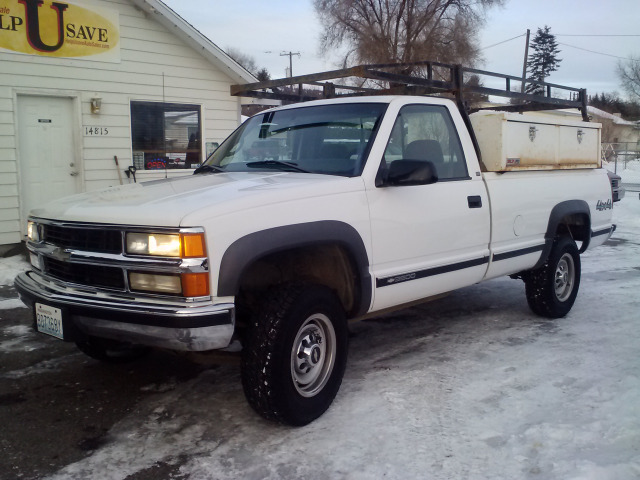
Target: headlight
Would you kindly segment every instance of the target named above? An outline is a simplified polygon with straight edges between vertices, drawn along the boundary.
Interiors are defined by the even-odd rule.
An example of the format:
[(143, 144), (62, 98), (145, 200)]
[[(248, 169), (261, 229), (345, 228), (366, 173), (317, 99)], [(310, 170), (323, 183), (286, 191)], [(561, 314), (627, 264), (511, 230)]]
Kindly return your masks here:
[(197, 273), (186, 273), (179, 275), (174, 275), (134, 272), (129, 273), (129, 286), (132, 291), (152, 292), (162, 294), (181, 294), (186, 297), (197, 297), (209, 295), (209, 276), (207, 272)]
[(168, 294), (178, 294), (182, 293), (182, 287), (180, 275), (165, 275), (141, 273), (131, 272), (129, 275), (129, 282), (131, 290), (136, 291), (144, 291)]
[(38, 226), (35, 222), (31, 221), (28, 221), (27, 228), (27, 236), (30, 241), (35, 242), (39, 242), (39, 237)]
[(177, 234), (158, 234), (136, 233), (127, 233), (126, 239), (127, 247), (127, 253), (131, 254), (179, 257), (181, 252), (180, 243), (180, 236)]
[(190, 234), (169, 234), (129, 232), (126, 236), (126, 251), (128, 254), (141, 255), (162, 256), (187, 258), (192, 257), (201, 257), (205, 255), (204, 236), (202, 233)]

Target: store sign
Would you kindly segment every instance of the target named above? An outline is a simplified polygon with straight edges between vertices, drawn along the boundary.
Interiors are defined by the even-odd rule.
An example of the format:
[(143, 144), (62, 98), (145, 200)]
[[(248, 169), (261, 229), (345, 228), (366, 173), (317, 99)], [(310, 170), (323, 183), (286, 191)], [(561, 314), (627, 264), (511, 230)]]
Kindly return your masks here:
[(82, 6), (76, 3), (47, 0), (0, 0), (0, 51), (11, 51), (26, 54), (55, 57), (84, 58), (97, 61), (120, 62), (119, 16), (117, 11), (96, 8), (92, 5)]

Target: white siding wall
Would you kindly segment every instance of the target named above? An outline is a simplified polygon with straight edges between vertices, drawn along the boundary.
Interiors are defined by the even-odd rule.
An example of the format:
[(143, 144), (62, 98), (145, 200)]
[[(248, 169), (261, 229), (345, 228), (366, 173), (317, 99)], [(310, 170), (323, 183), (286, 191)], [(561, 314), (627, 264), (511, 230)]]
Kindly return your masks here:
[[(83, 60), (62, 59), (0, 52), (0, 176), (0, 245), (21, 241), (19, 206), (19, 171), (16, 132), (16, 96), (22, 94), (37, 94), (75, 96), (80, 100), (82, 113), (77, 126), (109, 127), (109, 135), (101, 137), (82, 136), (82, 175), (85, 190), (93, 190), (119, 183), (113, 156), (118, 156), (121, 171), (131, 165), (130, 100), (162, 101), (203, 105), (203, 142), (220, 142), (240, 123), (240, 100), (229, 95), (229, 86), (234, 82), (180, 39), (126, 0), (87, 0), (87, 4), (119, 11), (121, 42), (121, 63), (107, 63)], [(138, 171), (138, 181), (192, 173), (189, 171)], [(96, 94), (102, 98), (101, 114), (91, 114), (90, 101)]]

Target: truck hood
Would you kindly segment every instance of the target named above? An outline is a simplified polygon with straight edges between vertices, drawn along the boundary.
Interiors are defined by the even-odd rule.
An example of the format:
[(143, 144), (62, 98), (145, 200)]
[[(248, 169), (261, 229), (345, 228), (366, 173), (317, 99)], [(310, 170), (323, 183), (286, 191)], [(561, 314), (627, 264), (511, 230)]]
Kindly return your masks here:
[(112, 187), (102, 190), (65, 197), (30, 211), (33, 217), (66, 221), (89, 222), (151, 226), (189, 226), (187, 217), (206, 209), (210, 218), (256, 207), (290, 200), (343, 193), (364, 188), (361, 179), (325, 175), (283, 172), (242, 172), (201, 174)]

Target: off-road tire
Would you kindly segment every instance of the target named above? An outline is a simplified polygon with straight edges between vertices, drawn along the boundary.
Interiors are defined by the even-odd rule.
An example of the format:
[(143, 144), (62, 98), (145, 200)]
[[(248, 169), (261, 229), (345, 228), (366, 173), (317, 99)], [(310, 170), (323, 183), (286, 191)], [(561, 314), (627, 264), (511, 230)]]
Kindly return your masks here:
[(261, 308), (254, 314), (243, 345), (242, 371), (242, 382), (245, 395), (252, 408), (264, 418), (295, 426), (306, 425), (320, 416), (329, 408), (339, 390), (346, 365), (348, 350), (348, 329), (344, 311), (340, 302), (334, 293), (324, 286), (297, 284), (276, 287), (268, 292)]
[(76, 342), (76, 346), (85, 354), (94, 359), (105, 363), (114, 364), (123, 364), (132, 362), (145, 356), (149, 353), (151, 349), (144, 346), (127, 344), (113, 340), (90, 337)]
[(523, 276), (528, 304), (532, 311), (538, 315), (549, 318), (560, 318), (566, 316), (574, 304), (580, 284), (581, 268), (579, 251), (575, 243), (571, 238), (562, 236), (556, 239), (546, 263), (538, 269), (527, 272)]

